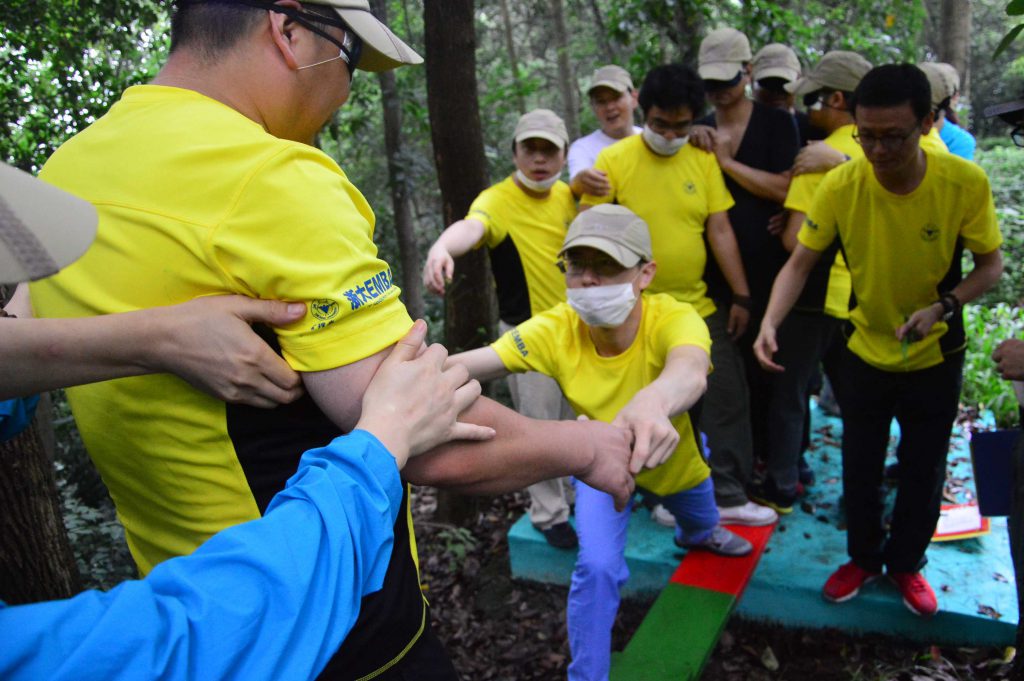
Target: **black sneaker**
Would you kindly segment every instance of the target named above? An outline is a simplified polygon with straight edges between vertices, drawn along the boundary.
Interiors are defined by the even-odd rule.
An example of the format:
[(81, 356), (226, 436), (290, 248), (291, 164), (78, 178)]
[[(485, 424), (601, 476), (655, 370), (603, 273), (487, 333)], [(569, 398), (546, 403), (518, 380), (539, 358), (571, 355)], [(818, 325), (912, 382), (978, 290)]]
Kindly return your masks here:
[(807, 462), (805, 455), (801, 453), (798, 463), (798, 477), (799, 481), (804, 487), (808, 487), (814, 485), (816, 480), (815, 474)]
[(796, 493), (787, 494), (778, 490), (773, 480), (768, 477), (763, 483), (752, 485), (748, 497), (757, 503), (771, 508), (781, 515), (786, 515), (791, 513), (796, 499)]
[(553, 525), (547, 529), (539, 530), (545, 538), (548, 544), (556, 548), (565, 549), (573, 549), (578, 547), (578, 538), (574, 529), (570, 523), (566, 522), (562, 522)]

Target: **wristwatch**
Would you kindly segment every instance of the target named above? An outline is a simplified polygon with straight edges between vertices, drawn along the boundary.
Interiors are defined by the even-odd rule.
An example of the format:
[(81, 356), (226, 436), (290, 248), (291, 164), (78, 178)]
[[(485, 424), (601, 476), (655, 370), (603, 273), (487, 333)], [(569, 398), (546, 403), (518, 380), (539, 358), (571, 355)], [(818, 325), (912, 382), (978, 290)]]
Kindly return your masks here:
[(954, 294), (949, 291), (941, 296), (938, 302), (942, 307), (943, 312), (941, 319), (944, 321), (948, 321), (958, 312), (961, 307), (960, 302)]

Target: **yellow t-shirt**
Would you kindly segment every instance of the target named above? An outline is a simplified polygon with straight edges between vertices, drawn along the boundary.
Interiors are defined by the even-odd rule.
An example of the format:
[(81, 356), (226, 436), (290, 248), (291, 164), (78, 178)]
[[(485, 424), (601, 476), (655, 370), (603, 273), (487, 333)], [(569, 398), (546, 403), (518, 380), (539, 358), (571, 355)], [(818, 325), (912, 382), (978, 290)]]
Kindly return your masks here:
[[(304, 319), (274, 332), (287, 362), (298, 371), (324, 370), (352, 363), (391, 345), (412, 325), (386, 263), (376, 257), (373, 235), (374, 217), (366, 201), (332, 159), (313, 147), (277, 138), (237, 111), (191, 90), (148, 85), (129, 88), (107, 114), (62, 146), (45, 165), (41, 178), (96, 205), (100, 216), (97, 240), (82, 258), (57, 275), (31, 287), (35, 312), (44, 317), (82, 317), (174, 304), (209, 295), (237, 293), (259, 298), (306, 302), (309, 307)], [(171, 375), (149, 375), (83, 386), (68, 390), (71, 407), (85, 443), (115, 501), (133, 555), (143, 575), (163, 559), (188, 554), (218, 530), (259, 517), (258, 475), (282, 483), (292, 473), (303, 448), (295, 431), (268, 432), (276, 418), (285, 418), (296, 405), (239, 416), (244, 409), (222, 403)], [(271, 451), (286, 453), (277, 470), (254, 472), (238, 457), (243, 438), (250, 445), (260, 423), (266, 426), (259, 436), (282, 440), (256, 449), (267, 467)]]
[(707, 288), (703, 280), (707, 254), (704, 241), (705, 223), (710, 214), (727, 211), (734, 204), (714, 155), (687, 144), (671, 157), (660, 156), (650, 151), (640, 135), (634, 135), (602, 149), (594, 166), (607, 174), (612, 190), (603, 198), (584, 194), (580, 203), (586, 205), (614, 202), (628, 207), (645, 220), (650, 228), (653, 256), (658, 265), (657, 273), (649, 289), (651, 293), (664, 292), (678, 300), (692, 304), (703, 318), (715, 311), (715, 306), (706, 294)]
[[(848, 309), (851, 289), (850, 276), (841, 253), (837, 252), (829, 270), (827, 288), (823, 305), (825, 314), (841, 319), (846, 319), (850, 316)], [(810, 210), (815, 192), (827, 173), (806, 173), (792, 178), (784, 205), (786, 209), (806, 213)], [(823, 142), (852, 159), (864, 157), (862, 148), (852, 136), (857, 126), (850, 124), (834, 130)]]
[(895, 336), (895, 330), (915, 311), (939, 300), (939, 285), (951, 270), (959, 267), (958, 243), (976, 253), (990, 253), (1002, 244), (988, 180), (981, 168), (952, 154), (926, 152), (927, 169), (921, 184), (908, 195), (896, 195), (882, 188), (866, 158), (851, 161), (830, 172), (822, 182), (798, 238), (806, 247), (823, 252), (837, 237), (842, 241), (857, 302), (849, 316), (855, 330), (848, 340), (849, 349), (866, 362), (885, 371), (906, 371), (923, 369), (941, 363), (943, 354), (959, 348), (939, 345), (949, 326), (940, 321), (924, 340), (903, 345)]
[[(482, 242), (491, 252), (492, 269), (497, 285), (502, 319), (509, 323), (516, 323), (566, 300), (564, 277), (556, 266), (558, 253), (561, 249), (569, 225), (576, 216), (576, 204), (566, 182), (558, 181), (543, 198), (531, 196), (518, 187), (511, 176), (480, 193), (471, 206), (466, 217), (483, 222), (485, 230)], [(528, 296), (529, 308), (521, 303), (524, 286)]]
[[(557, 380), (565, 396), (575, 411), (595, 420), (610, 422), (638, 391), (648, 385), (662, 373), (669, 351), (676, 346), (695, 345), (710, 354), (711, 341), (707, 326), (691, 305), (678, 302), (667, 294), (646, 294), (642, 296), (643, 306), (641, 323), (632, 345), (623, 353), (610, 357), (599, 356), (589, 335), (589, 329), (567, 303), (563, 303), (519, 325), (492, 344), (507, 369), (514, 372), (537, 371)], [(662, 496), (693, 488), (709, 477), (709, 468), (698, 450), (688, 412), (671, 419), (680, 435), (679, 445), (668, 460), (657, 468), (641, 472), (636, 479), (638, 486)]]
[(942, 152), (943, 153), (948, 153), (948, 148), (945, 143), (941, 138), (940, 134), (937, 128), (933, 126), (927, 135), (922, 135), (920, 139), (920, 147), (927, 152), (934, 153)]

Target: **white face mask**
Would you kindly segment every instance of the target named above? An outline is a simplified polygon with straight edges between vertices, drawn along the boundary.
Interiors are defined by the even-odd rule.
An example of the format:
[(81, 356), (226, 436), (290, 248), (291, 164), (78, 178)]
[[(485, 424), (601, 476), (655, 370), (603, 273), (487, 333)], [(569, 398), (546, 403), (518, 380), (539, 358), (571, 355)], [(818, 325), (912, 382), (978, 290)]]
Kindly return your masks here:
[(540, 193), (549, 191), (559, 179), (561, 173), (556, 173), (547, 179), (538, 181), (532, 179), (525, 174), (521, 170), (517, 169), (515, 175), (519, 182), (527, 188), (535, 192)]
[(628, 283), (589, 287), (567, 288), (567, 302), (587, 325), (608, 328), (619, 326), (624, 322), (635, 305), (636, 299), (632, 281)]
[(662, 156), (671, 156), (677, 153), (688, 141), (688, 135), (679, 137), (671, 140), (653, 131), (645, 124), (641, 134), (650, 149), (655, 153)]

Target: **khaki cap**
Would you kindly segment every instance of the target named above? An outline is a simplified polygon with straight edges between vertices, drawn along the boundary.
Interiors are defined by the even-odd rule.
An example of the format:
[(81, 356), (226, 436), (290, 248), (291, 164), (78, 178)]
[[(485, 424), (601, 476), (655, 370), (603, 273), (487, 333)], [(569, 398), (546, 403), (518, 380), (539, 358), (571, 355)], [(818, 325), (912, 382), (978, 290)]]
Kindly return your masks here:
[(946, 73), (949, 79), (953, 83), (954, 93), (955, 94), (960, 91), (961, 83), (959, 72), (957, 71), (956, 67), (948, 63), (939, 62), (935, 64)]
[(549, 141), (563, 149), (568, 146), (569, 140), (566, 127), (562, 119), (552, 111), (547, 109), (536, 109), (521, 116), (518, 121), (514, 133), (514, 141), (518, 143), (531, 138), (541, 138)]
[(404, 65), (413, 65), (422, 63), (423, 59), (372, 14), (367, 0), (306, 0), (312, 4), (330, 6), (363, 42), (362, 51), (357, 67), (362, 70), (375, 72), (388, 70)]
[(931, 62), (917, 63), (918, 68), (927, 76), (931, 91), (931, 105), (933, 109), (952, 97), (956, 92), (956, 86), (951, 78), (949, 72), (940, 64)]
[(761, 48), (754, 56), (752, 62), (752, 77), (755, 81), (767, 78), (781, 78), (789, 82), (797, 80), (801, 73), (801, 65), (794, 51), (786, 45), (779, 43), (771, 43)]
[(846, 92), (854, 91), (864, 76), (872, 69), (872, 65), (863, 57), (855, 52), (843, 51), (832, 51), (825, 54), (816, 66), (809, 72), (795, 82), (786, 85), (786, 90), (799, 96), (817, 91), (824, 88)]
[(588, 96), (598, 87), (607, 87), (621, 94), (633, 90), (634, 86), (629, 73), (622, 67), (615, 65), (606, 65), (595, 70), (592, 76), (590, 86), (587, 91)]
[(615, 204), (599, 204), (579, 214), (571, 224), (559, 255), (564, 255), (569, 249), (577, 247), (591, 247), (609, 255), (624, 267), (633, 267), (642, 260), (649, 261), (653, 259), (650, 235), (647, 223), (628, 208)]
[(702, 41), (699, 49), (698, 66), (698, 72), (700, 77), (705, 80), (712, 80), (731, 81), (742, 68), (743, 64), (750, 61), (752, 57), (748, 39), (742, 32), (732, 28), (720, 28), (709, 33)]
[(34, 280), (49, 276), (80, 257), (95, 238), (98, 221), (97, 212), (91, 204), (10, 166), (0, 163), (0, 282), (10, 284)]

